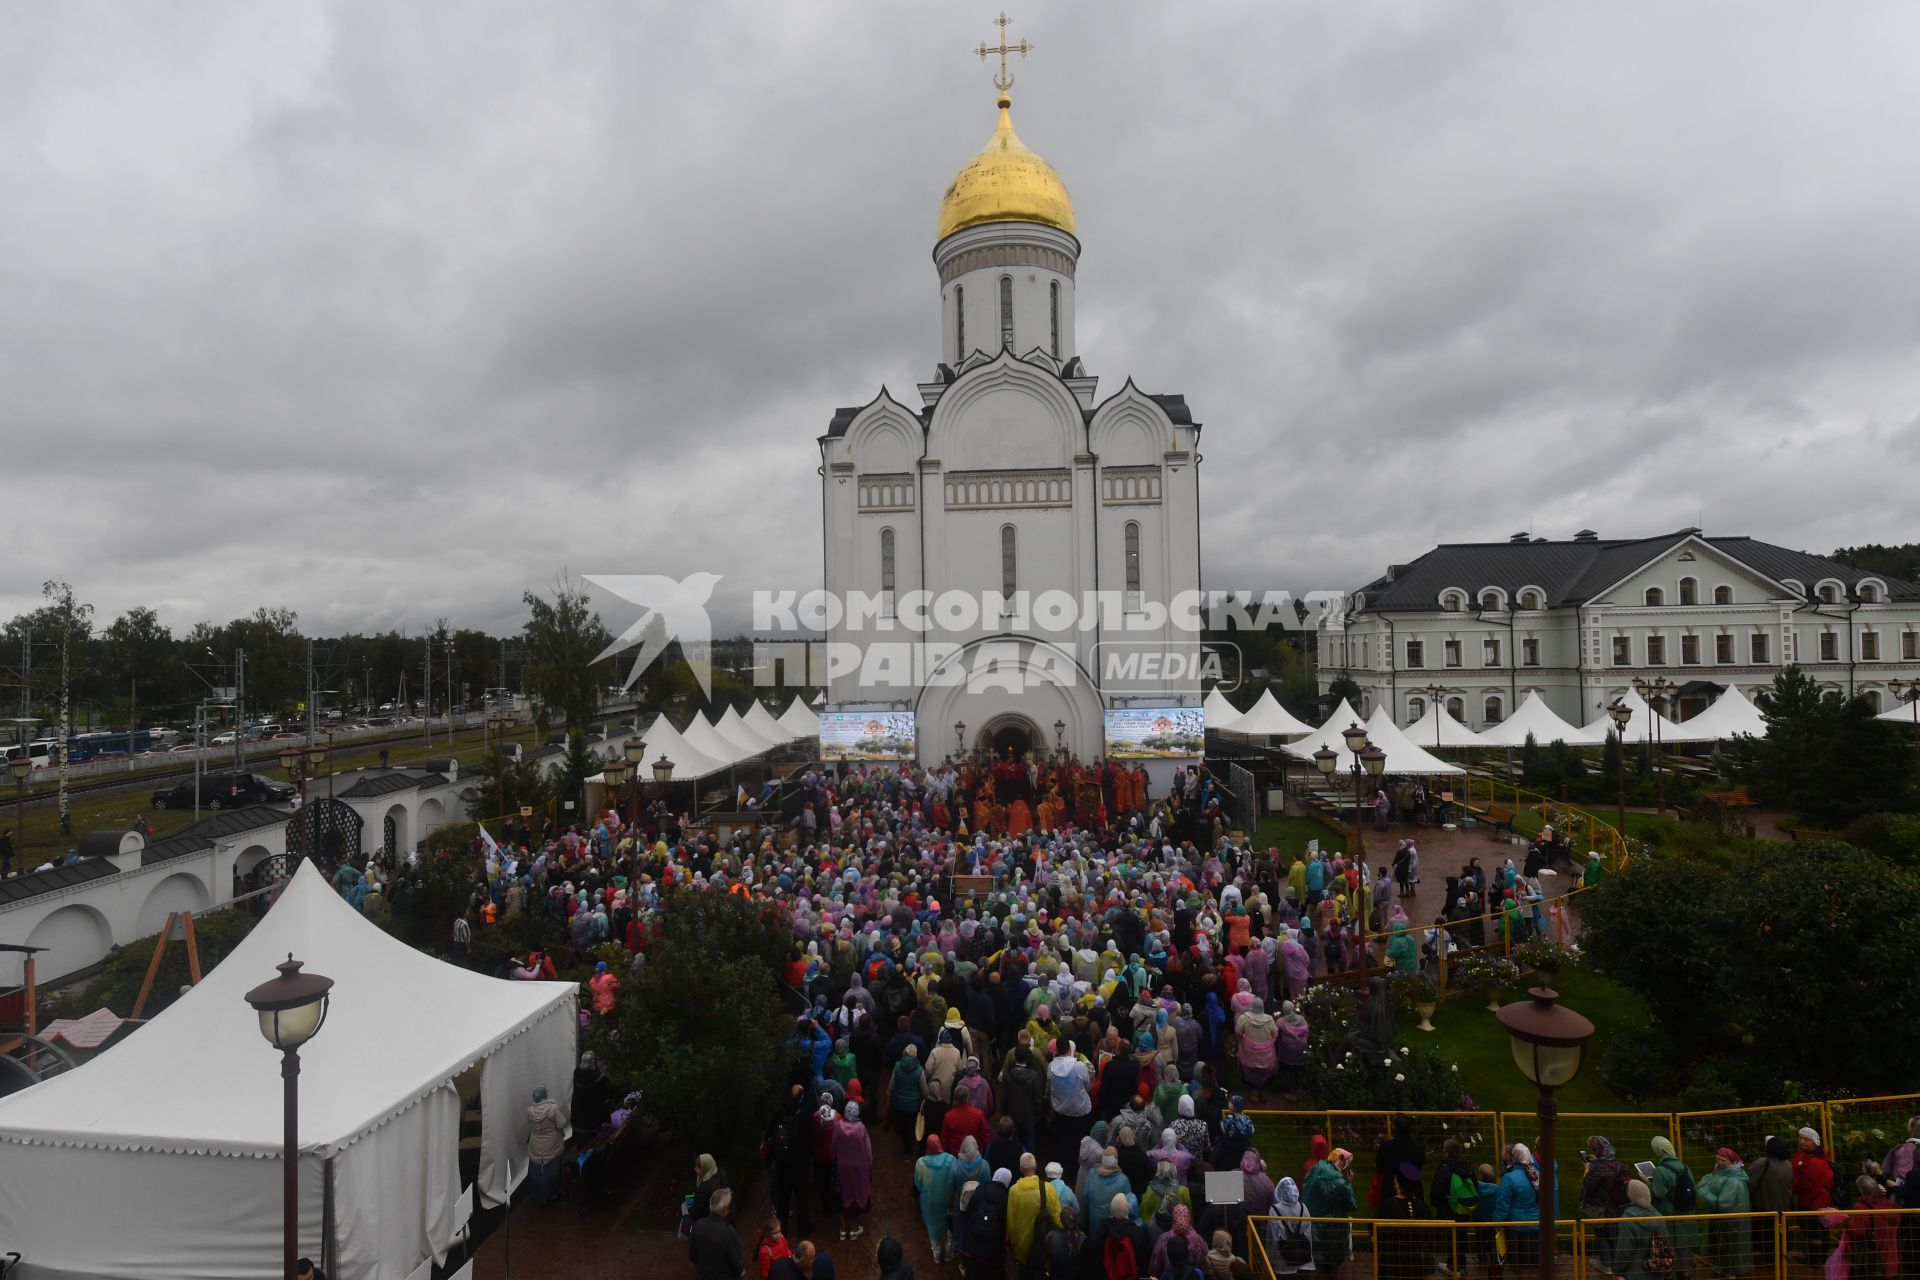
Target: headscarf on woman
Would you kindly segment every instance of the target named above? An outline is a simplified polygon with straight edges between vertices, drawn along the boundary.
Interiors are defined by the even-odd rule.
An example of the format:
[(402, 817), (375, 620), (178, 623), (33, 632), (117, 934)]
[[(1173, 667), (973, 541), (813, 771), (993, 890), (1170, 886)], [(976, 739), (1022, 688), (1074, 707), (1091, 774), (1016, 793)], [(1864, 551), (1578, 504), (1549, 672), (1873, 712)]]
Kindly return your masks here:
[(1171, 1211), (1172, 1224), (1155, 1244), (1149, 1269), (1152, 1275), (1168, 1274), (1166, 1270), (1170, 1245), (1177, 1240), (1185, 1244), (1188, 1258), (1196, 1259), (1205, 1255), (1205, 1242), (1193, 1229), (1191, 1208), (1184, 1204), (1175, 1204)]
[(1239, 1167), (1243, 1175), (1244, 1202), (1249, 1212), (1258, 1214), (1270, 1205), (1274, 1192), (1274, 1183), (1266, 1171), (1264, 1163), (1256, 1150), (1248, 1149), (1242, 1156)]

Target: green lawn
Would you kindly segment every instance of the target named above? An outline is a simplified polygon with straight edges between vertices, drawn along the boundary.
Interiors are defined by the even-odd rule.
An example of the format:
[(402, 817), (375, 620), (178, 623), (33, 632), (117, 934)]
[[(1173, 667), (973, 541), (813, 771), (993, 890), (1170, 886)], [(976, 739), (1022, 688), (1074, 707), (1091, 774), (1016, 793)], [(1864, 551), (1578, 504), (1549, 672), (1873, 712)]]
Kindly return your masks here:
[(1344, 853), (1346, 848), (1345, 834), (1312, 817), (1272, 815), (1259, 819), (1253, 835), (1255, 849), (1279, 848), (1283, 856), (1305, 851), (1308, 841), (1318, 839), (1321, 850), (1335, 853)]

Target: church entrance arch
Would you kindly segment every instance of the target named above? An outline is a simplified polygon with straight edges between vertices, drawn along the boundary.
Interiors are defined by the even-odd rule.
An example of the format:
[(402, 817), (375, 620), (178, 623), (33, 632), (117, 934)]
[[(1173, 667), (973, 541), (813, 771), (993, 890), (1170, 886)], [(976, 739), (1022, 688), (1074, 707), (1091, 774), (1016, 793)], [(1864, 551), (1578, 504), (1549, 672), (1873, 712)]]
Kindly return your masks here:
[(1040, 728), (1028, 717), (1021, 714), (1005, 714), (994, 718), (982, 728), (978, 741), (979, 748), (988, 751), (995, 760), (1007, 759), (1023, 760), (1030, 750), (1045, 756), (1048, 750)]

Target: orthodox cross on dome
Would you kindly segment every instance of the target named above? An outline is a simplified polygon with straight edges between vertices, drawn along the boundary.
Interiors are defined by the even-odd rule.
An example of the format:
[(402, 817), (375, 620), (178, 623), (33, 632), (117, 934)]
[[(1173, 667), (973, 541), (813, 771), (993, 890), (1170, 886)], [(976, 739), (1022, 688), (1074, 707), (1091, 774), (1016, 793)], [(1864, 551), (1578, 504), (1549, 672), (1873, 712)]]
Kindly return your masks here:
[(982, 42), (974, 52), (984, 61), (987, 57), (998, 54), (1000, 71), (994, 78), (994, 83), (1002, 96), (1007, 95), (1015, 80), (1008, 70), (1007, 57), (1008, 53), (1018, 53), (1024, 58), (1033, 46), (1024, 39), (1015, 44), (1009, 45), (1005, 38), (1010, 20), (1003, 11), (994, 21), (1000, 29), (998, 46), (989, 46)]

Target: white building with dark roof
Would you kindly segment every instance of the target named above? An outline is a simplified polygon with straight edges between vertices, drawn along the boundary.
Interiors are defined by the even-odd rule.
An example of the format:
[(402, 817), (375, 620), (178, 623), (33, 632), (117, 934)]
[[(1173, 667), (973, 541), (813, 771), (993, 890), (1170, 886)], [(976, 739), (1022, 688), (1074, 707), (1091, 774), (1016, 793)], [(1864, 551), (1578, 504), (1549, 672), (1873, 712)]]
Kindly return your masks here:
[(1566, 540), (1531, 539), (1522, 533), (1500, 543), (1443, 544), (1354, 591), (1343, 613), (1329, 614), (1319, 631), (1321, 690), (1345, 673), (1361, 687), (1363, 715), (1385, 704), (1402, 726), (1421, 718), (1434, 697), (1475, 730), (1504, 721), (1531, 691), (1570, 724), (1590, 724), (1638, 678), (1664, 678), (1681, 686), (1670, 714), (1682, 720), (1705, 709), (1727, 687), (1752, 697), (1789, 664), (1799, 664), (1826, 690), (1865, 697), (1880, 710), (1896, 705), (1886, 682), (1920, 678), (1920, 586), (1748, 537), (1710, 537), (1692, 527), (1656, 537), (1615, 541), (1585, 530)]

